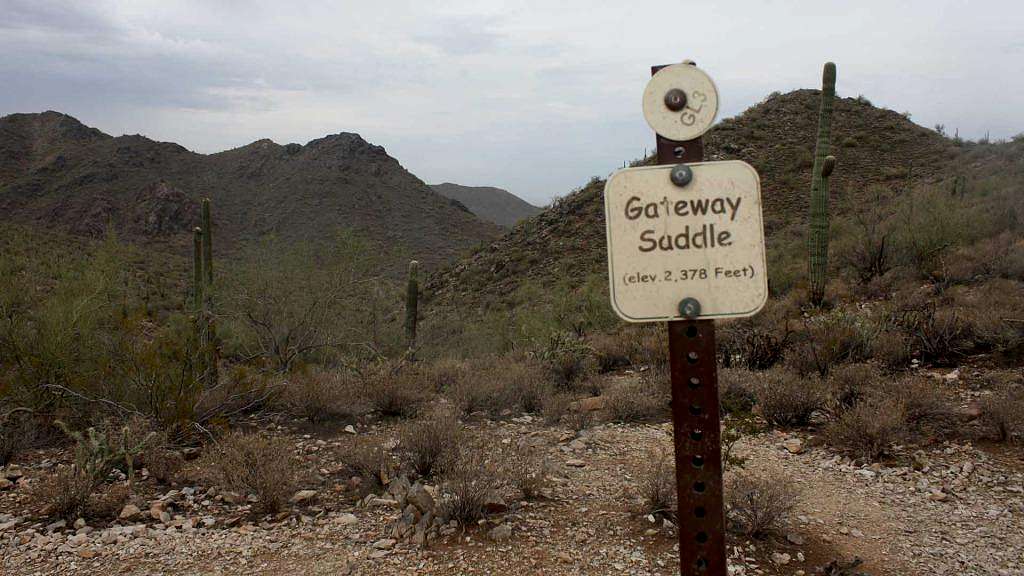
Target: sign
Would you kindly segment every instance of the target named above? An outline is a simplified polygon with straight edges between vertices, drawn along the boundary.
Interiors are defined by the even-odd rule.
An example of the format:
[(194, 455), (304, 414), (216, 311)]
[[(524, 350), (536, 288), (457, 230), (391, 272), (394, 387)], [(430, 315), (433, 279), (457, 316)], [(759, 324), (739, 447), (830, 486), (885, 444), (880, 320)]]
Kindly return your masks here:
[(658, 134), (670, 140), (683, 141), (698, 137), (710, 128), (717, 114), (718, 108), (718, 94), (716, 86), (707, 74), (692, 64), (682, 63), (664, 67), (654, 74), (644, 90), (642, 103), (644, 116), (651, 128)]
[[(735, 318), (756, 314), (764, 305), (768, 296), (765, 249), (759, 177), (753, 167), (742, 161), (713, 162), (631, 168), (618, 171), (609, 178), (605, 187), (606, 224), (611, 301), (618, 315), (630, 323), (693, 319)], [(680, 185), (685, 179), (673, 174), (674, 170), (691, 173), (689, 181)]]

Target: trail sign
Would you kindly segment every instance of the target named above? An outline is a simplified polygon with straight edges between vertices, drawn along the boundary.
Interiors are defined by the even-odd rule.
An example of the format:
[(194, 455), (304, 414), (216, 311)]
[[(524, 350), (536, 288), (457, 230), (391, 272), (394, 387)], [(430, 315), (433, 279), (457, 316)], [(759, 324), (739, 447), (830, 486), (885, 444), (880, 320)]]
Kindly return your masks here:
[(762, 308), (768, 295), (764, 238), (759, 179), (754, 168), (740, 160), (689, 164), (676, 167), (668, 165), (625, 169), (617, 172), (608, 180), (605, 189), (606, 224), (611, 301), (614, 309), (625, 321), (638, 322), (739, 317), (752, 315)]
[(691, 62), (674, 65), (654, 67), (643, 98), (644, 116), (657, 134), (657, 166), (620, 170), (607, 180), (605, 200), (611, 299), (613, 307), (625, 320), (635, 322), (667, 321), (671, 386), (680, 566), (681, 575), (727, 576), (722, 464), (714, 318), (747, 316), (758, 312), (768, 297), (759, 179), (755, 170), (743, 161), (704, 162), (701, 135), (710, 127), (717, 112), (718, 94), (711, 79)]

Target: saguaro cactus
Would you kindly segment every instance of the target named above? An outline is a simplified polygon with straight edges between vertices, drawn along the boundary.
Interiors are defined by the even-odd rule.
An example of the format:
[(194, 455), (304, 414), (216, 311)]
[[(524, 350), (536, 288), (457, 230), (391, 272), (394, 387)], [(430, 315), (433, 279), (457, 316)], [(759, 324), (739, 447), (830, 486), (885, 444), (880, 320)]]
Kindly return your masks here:
[(829, 62), (824, 65), (817, 138), (812, 176), (811, 198), (809, 220), (809, 293), (811, 304), (820, 305), (824, 299), (828, 254), (829, 229), (828, 212), (829, 177), (835, 165), (835, 158), (829, 155), (831, 121), (835, 91), (836, 68), (834, 63)]
[(414, 260), (409, 263), (406, 302), (406, 309), (405, 328), (408, 345), (410, 349), (415, 346), (418, 314), (418, 297), (419, 293), (418, 282), (418, 262)]
[(201, 227), (194, 228), (193, 241), (193, 311), (197, 316), (202, 311), (204, 299), (203, 294), (204, 281), (203, 268), (202, 246), (203, 242), (202, 238), (203, 234)]
[[(211, 288), (213, 280), (212, 253), (212, 228), (210, 212), (210, 200), (207, 198), (202, 200), (202, 232), (203, 264), (204, 278), (207, 288)], [(205, 295), (210, 296), (210, 290), (207, 290)]]

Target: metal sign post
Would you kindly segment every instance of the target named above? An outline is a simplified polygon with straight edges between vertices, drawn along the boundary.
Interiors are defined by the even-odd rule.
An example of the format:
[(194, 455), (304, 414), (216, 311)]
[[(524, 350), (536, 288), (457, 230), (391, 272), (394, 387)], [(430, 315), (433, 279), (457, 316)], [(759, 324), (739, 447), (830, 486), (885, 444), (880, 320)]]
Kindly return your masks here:
[(652, 67), (652, 78), (643, 95), (644, 116), (657, 134), (657, 166), (623, 169), (610, 176), (605, 188), (605, 200), (611, 299), (614, 310), (629, 322), (666, 321), (668, 326), (672, 395), (673, 432), (677, 486), (680, 572), (684, 575), (727, 576), (725, 526), (714, 318), (751, 316), (760, 310), (768, 297), (759, 180), (753, 168), (742, 162), (703, 162), (702, 134), (709, 129), (717, 112), (718, 92), (710, 78), (690, 61), (682, 64)]

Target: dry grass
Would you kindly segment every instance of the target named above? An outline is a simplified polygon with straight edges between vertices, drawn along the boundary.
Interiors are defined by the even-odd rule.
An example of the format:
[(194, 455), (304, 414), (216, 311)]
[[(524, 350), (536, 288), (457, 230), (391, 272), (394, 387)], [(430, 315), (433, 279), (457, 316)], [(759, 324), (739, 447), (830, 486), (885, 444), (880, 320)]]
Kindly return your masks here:
[(756, 401), (757, 373), (745, 369), (731, 368), (722, 368), (718, 374), (720, 408), (723, 413), (734, 414), (745, 414), (751, 411)]
[(984, 397), (981, 403), (981, 418), (982, 422), (995, 439), (1002, 442), (1018, 439), (1024, 434), (1024, 387), (1017, 385), (1008, 384), (1001, 387), (989, 395)]
[(833, 403), (838, 410), (844, 410), (852, 407), (868, 395), (883, 387), (883, 377), (880, 371), (876, 366), (865, 363), (857, 363), (855, 364), (841, 365), (832, 370), (828, 378), (828, 383)]
[(248, 494), (255, 494), (263, 512), (272, 513), (279, 511), (293, 493), (297, 482), (297, 461), (293, 454), (292, 445), (286, 440), (257, 433), (253, 434), (232, 433), (210, 449), (205, 457), (204, 468), (212, 473), (219, 484), (227, 489)]
[(367, 379), (365, 393), (370, 406), (384, 416), (412, 417), (433, 395), (432, 383), (427, 374), (413, 366), (398, 362), (390, 362), (382, 364), (371, 371)]
[(76, 467), (60, 467), (56, 472), (35, 484), (30, 491), (30, 498), (44, 509), (48, 514), (62, 518), (70, 522), (80, 517), (84, 516), (91, 496), (101, 483), (93, 476), (84, 472)]
[(885, 383), (874, 395), (873, 400), (882, 403), (888, 403), (894, 406), (902, 406), (906, 430), (910, 433), (927, 436), (943, 436), (956, 433), (958, 420), (950, 394), (943, 390), (941, 384), (930, 378), (915, 376), (909, 376), (897, 381)]
[(822, 408), (827, 401), (827, 393), (825, 385), (821, 379), (813, 375), (802, 377), (779, 367), (763, 373), (755, 391), (757, 402), (763, 416), (769, 423), (782, 426), (799, 426), (808, 424), (813, 412)]
[(544, 489), (548, 486), (551, 469), (551, 462), (536, 449), (526, 446), (517, 446), (506, 451), (504, 457), (505, 463), (504, 472), (508, 481), (520, 494), (524, 500), (534, 500), (543, 497)]
[(16, 414), (0, 424), (0, 467), (6, 466), (20, 453), (33, 447), (40, 433), (36, 420), (30, 416)]
[(641, 508), (640, 512), (644, 514), (650, 514), (676, 521), (678, 508), (674, 458), (672, 450), (659, 449), (650, 451), (647, 460), (647, 464), (641, 471), (639, 478), (639, 485)]
[(781, 529), (796, 502), (798, 495), (795, 491), (793, 480), (780, 475), (758, 476), (748, 472), (740, 472), (731, 477), (726, 485), (726, 504), (730, 529), (747, 537), (762, 537)]
[(439, 464), (458, 450), (464, 435), (462, 427), (453, 411), (445, 407), (438, 407), (401, 426), (398, 433), (399, 440), (398, 449), (400, 460), (414, 472), (422, 477), (430, 477), (436, 470)]
[(465, 414), (482, 412), (494, 417), (511, 414), (516, 411), (533, 412), (542, 410), (544, 399), (554, 393), (548, 381), (548, 374), (542, 365), (531, 359), (513, 355), (487, 357), (473, 361), (468, 367), (468, 375), (453, 382), (446, 392), (452, 401)]
[(440, 477), (440, 488), (439, 517), (447, 521), (454, 520), (465, 526), (474, 524), (486, 516), (487, 504), (497, 496), (503, 484), (500, 465), (492, 459), (494, 452), (487, 449), (481, 438), (465, 443), (461, 450), (451, 456), (443, 465), (443, 471)]

